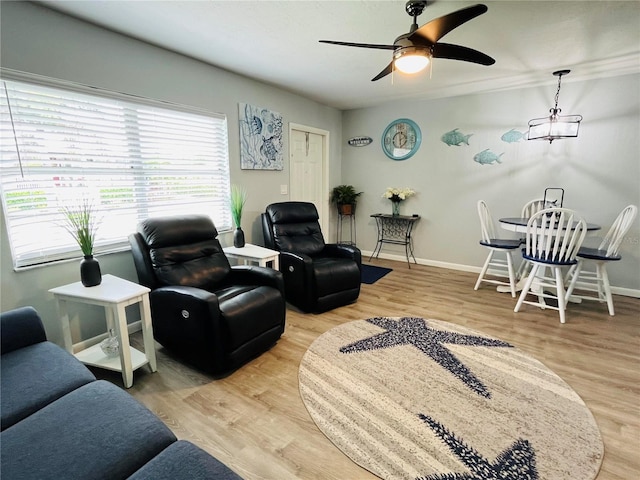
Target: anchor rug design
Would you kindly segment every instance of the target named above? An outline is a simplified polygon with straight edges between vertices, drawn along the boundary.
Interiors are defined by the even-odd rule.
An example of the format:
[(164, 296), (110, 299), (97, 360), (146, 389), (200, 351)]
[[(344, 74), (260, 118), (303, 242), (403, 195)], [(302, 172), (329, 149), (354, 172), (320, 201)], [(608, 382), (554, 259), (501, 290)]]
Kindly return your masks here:
[(455, 324), (430, 319), (378, 317), (344, 324), (330, 330), (317, 338), (303, 357), (299, 370), (300, 393), (308, 412), (320, 430), (341, 450), (355, 462), (383, 479), (442, 480), (538, 479), (594, 480), (603, 458), (603, 442), (594, 418), (580, 397), (559, 377), (540, 362), (505, 342)]

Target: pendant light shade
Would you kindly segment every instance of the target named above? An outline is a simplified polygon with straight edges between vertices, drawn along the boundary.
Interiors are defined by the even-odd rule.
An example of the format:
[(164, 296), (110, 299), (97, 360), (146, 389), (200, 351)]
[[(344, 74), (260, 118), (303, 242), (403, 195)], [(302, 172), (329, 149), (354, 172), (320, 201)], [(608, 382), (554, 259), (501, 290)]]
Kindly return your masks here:
[(558, 106), (558, 101), (562, 76), (568, 74), (571, 70), (562, 70), (553, 72), (553, 76), (558, 76), (558, 86), (555, 98), (555, 104), (554, 108), (550, 109), (550, 115), (547, 117), (533, 119), (529, 121), (528, 140), (547, 140), (551, 143), (553, 140), (557, 139), (577, 137), (580, 123), (582, 120), (582, 115), (568, 115), (564, 116), (560, 115), (561, 110)]

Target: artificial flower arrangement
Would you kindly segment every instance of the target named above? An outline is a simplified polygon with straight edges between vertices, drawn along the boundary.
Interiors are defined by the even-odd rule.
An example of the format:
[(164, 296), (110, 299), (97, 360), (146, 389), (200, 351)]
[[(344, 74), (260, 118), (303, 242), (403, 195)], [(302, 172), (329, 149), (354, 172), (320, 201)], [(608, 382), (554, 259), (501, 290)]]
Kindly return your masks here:
[(413, 189), (406, 187), (404, 188), (388, 187), (384, 193), (382, 198), (386, 198), (394, 202), (400, 202), (406, 199), (411, 196), (415, 195), (417, 193)]

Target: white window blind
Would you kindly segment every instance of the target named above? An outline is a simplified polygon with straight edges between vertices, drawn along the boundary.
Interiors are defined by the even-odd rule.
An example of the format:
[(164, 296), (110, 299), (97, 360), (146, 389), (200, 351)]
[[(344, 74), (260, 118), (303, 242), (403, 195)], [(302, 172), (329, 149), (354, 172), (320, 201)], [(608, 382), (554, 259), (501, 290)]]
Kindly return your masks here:
[(88, 200), (100, 219), (94, 254), (128, 247), (128, 235), (134, 232), (139, 221), (154, 216), (201, 213), (211, 216), (219, 232), (232, 228), (229, 206), (229, 166), (226, 116), (212, 114), (207, 115), (94, 95), (53, 87), (3, 80), (0, 87), (0, 110), (1, 120), (0, 155), (2, 202), (15, 268), (82, 256), (79, 247), (63, 226), (62, 206), (77, 206)]

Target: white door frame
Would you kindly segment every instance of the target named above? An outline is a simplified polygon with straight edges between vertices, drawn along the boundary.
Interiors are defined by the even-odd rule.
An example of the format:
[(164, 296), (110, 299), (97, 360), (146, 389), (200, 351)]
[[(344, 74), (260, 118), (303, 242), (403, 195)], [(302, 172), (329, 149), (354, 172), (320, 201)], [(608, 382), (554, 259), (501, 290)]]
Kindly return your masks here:
[[(322, 203), (320, 210), (320, 225), (326, 239), (330, 235), (329, 228), (329, 160), (330, 132), (326, 130), (290, 122), (289, 125), (289, 138), (292, 138), (292, 131), (295, 130), (312, 133), (322, 136), (323, 147), (322, 164), (322, 177), (321, 181)], [(292, 146), (290, 141), (289, 150), (289, 157), (290, 161), (289, 168), (291, 172)], [(289, 185), (289, 190), (291, 193), (291, 185)]]

